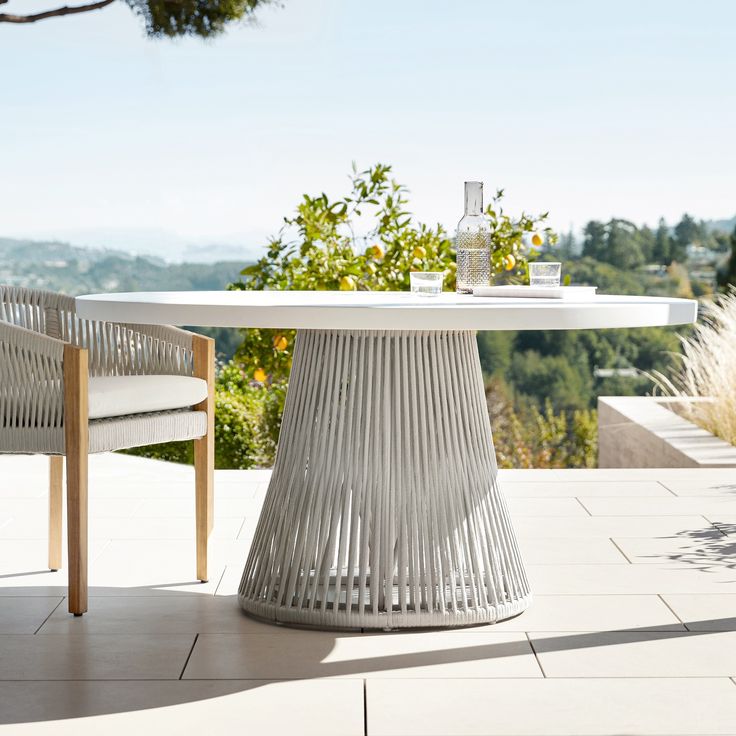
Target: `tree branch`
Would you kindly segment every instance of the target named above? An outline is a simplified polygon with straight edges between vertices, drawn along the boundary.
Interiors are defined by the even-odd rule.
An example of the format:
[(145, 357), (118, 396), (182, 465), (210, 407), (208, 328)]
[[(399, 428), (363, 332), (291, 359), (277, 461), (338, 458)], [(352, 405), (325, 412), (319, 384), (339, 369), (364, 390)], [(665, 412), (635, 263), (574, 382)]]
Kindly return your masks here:
[[(33, 23), (47, 18), (87, 12), (103, 8), (115, 1), (113, 0), (100, 0), (97, 2), (80, 6), (66, 6), (34, 14), (28, 15), (0, 14), (0, 23)], [(0, 5), (8, 1), (6, 0), (0, 0)]]

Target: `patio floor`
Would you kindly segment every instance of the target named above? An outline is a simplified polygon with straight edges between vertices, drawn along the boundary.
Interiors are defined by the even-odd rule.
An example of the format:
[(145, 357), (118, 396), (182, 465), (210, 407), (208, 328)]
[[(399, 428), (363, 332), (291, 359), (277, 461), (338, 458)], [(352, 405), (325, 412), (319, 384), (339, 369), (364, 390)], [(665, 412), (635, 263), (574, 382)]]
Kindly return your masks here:
[(398, 736), (510, 734), (736, 734), (736, 473), (732, 470), (671, 470), (504, 471), (501, 475), (536, 598), (530, 610), (510, 621), (465, 630), (378, 634), (314, 632), (274, 627), (250, 620), (239, 611), (235, 594), (268, 479), (267, 471), (217, 471), (210, 583), (194, 583), (193, 479), (191, 469), (132, 457), (106, 455), (90, 458), (90, 613), (77, 619), (66, 614), (65, 573), (46, 570), (46, 458), (0, 456), (0, 724), (0, 734), (201, 734), (242, 733)]

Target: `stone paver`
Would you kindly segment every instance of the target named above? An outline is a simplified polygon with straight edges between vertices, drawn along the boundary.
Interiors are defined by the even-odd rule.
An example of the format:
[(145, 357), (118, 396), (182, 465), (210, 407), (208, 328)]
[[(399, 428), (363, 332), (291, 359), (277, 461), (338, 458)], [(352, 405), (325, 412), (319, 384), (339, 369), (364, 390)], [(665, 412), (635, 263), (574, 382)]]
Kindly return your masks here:
[(622, 734), (699, 736), (736, 733), (736, 515), (736, 479), (731, 469), (501, 471), (535, 597), (530, 610), (498, 625), (435, 632), (341, 633), (278, 628), (244, 617), (237, 604), (237, 587), (267, 485), (269, 471), (216, 471), (216, 527), (211, 544), (211, 580), (203, 585), (194, 579), (193, 477), (192, 469), (118, 454), (90, 458), (90, 612), (78, 619), (66, 613), (66, 573), (46, 571), (46, 459), (0, 456), (0, 734), (229, 733), (244, 717), (253, 733), (368, 734), (375, 736), (605, 735)]
[(367, 681), (368, 733), (372, 736), (480, 736), (500, 735), (509, 736), (609, 736), (617, 734), (634, 734), (638, 736), (661, 736), (714, 734), (733, 734), (736, 721), (736, 688), (728, 678), (689, 679), (685, 678), (498, 680), (490, 684), (482, 680), (382, 680), (377, 678)]

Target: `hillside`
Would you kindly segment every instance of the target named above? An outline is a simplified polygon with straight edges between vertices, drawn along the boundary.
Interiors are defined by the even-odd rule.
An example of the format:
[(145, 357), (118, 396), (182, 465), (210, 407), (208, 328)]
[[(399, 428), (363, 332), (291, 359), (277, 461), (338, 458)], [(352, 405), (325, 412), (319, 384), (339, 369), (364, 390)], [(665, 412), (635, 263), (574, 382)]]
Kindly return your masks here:
[(0, 238), (0, 283), (48, 289), (74, 295), (98, 291), (175, 290), (218, 290), (235, 280), (245, 263), (241, 261), (225, 261), (210, 263), (181, 263), (171, 264), (151, 256), (134, 256), (118, 250), (80, 248), (66, 243)]
[(736, 216), (729, 219), (713, 220), (704, 221), (705, 225), (710, 232), (720, 232), (730, 234), (736, 227)]

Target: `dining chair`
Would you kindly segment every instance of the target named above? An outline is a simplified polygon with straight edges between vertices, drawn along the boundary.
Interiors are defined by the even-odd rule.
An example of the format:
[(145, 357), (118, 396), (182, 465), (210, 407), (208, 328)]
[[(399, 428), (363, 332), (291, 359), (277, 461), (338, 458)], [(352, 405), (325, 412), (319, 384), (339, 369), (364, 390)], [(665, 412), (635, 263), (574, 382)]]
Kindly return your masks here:
[(49, 568), (56, 571), (62, 564), (62, 490), (63, 462), (66, 457), (67, 517), (69, 581), (68, 602), (70, 612), (79, 616), (87, 611), (88, 454), (181, 440), (194, 440), (196, 535), (196, 577), (206, 582), (208, 540), (213, 524), (214, 434), (214, 340), (171, 326), (150, 326), (88, 320), (77, 317), (74, 298), (48, 291), (0, 285), (0, 454), (42, 454), (50, 456), (49, 491)]

